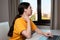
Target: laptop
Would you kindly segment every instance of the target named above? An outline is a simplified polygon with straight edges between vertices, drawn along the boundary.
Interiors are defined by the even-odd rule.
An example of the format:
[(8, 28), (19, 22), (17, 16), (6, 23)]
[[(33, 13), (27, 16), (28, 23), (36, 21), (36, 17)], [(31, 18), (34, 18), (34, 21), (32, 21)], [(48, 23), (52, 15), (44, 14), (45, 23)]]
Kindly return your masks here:
[[(41, 40), (60, 40), (60, 30), (51, 30), (51, 32), (53, 35), (53, 37), (48, 37), (42, 36), (38, 39)], [(42, 30), (45, 32), (46, 32), (46, 30)]]
[(52, 30), (51, 32), (53, 35), (53, 39), (52, 37), (48, 37), (48, 39), (46, 40), (60, 40), (60, 30)]
[(60, 36), (56, 35), (53, 35), (53, 39), (52, 37), (48, 37), (47, 40), (60, 40)]
[(53, 37), (48, 37), (48, 39), (46, 40), (60, 40), (60, 36), (56, 35), (53, 35)]
[(43, 36), (38, 39), (39, 40), (60, 40), (60, 36), (56, 35), (53, 35), (53, 37), (47, 37)]

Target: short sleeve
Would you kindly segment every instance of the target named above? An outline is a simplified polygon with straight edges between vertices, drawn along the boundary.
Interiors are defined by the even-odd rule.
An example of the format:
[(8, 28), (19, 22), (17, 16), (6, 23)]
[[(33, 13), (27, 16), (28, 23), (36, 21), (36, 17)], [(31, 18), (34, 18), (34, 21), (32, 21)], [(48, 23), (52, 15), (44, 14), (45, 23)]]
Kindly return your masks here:
[(37, 28), (38, 27), (34, 24), (35, 23), (31, 21), (32, 30), (35, 31)]
[(16, 20), (15, 24), (15, 28), (14, 29), (15, 33), (20, 34), (21, 34), (23, 30), (26, 30), (26, 26), (25, 28), (23, 21), (17, 20)]

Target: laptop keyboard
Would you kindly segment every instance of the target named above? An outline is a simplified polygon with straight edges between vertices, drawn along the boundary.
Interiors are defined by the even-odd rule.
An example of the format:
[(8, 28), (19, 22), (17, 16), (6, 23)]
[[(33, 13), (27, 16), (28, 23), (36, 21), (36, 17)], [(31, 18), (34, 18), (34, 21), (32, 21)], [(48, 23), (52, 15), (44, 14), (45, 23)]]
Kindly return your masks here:
[(60, 40), (60, 36), (56, 35), (53, 35), (53, 38), (49, 37), (48, 40)]

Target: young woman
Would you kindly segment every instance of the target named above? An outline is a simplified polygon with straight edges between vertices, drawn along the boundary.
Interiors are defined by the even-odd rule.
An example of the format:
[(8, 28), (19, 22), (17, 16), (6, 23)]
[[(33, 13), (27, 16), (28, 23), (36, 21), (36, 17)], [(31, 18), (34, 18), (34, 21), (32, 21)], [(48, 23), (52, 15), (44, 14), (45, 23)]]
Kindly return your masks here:
[[(18, 9), (19, 14), (17, 15), (13, 22), (12, 26), (10, 28), (9, 33), (8, 31), (9, 40), (25, 40), (27, 38), (31, 38), (31, 35), (32, 31), (35, 31), (39, 34), (41, 34), (48, 37), (49, 36), (53, 36), (49, 33), (45, 33), (38, 29), (36, 25), (29, 19), (29, 17), (32, 13), (32, 10), (30, 4), (26, 2), (21, 2), (23, 3), (19, 4)], [(48, 36), (48, 34), (49, 34), (49, 35)]]

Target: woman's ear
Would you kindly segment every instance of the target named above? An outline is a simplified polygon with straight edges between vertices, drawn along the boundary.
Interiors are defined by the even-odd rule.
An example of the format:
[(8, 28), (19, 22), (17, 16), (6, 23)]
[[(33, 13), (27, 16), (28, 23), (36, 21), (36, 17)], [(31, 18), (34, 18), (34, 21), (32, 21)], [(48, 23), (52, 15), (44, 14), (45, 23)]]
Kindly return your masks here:
[(24, 9), (24, 12), (28, 11), (26, 10), (28, 9)]

